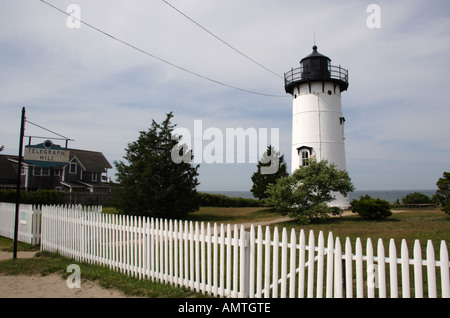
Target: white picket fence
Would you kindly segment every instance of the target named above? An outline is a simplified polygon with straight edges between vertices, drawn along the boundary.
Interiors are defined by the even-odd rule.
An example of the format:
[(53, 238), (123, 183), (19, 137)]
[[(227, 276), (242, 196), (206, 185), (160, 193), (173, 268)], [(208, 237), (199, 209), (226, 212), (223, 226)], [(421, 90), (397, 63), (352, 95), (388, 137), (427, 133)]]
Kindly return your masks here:
[[(40, 218), (41, 212), (38, 207), (28, 204), (20, 204), (19, 207), (18, 223), (17, 240), (26, 243), (33, 245), (39, 244), (40, 240)], [(13, 203), (0, 202), (0, 236), (2, 236), (13, 239), (14, 237), (16, 213), (16, 205)]]
[(378, 241), (375, 256), (371, 240), (367, 240), (365, 256), (360, 239), (356, 241), (354, 254), (349, 238), (343, 247), (339, 238), (329, 233), (326, 243), (322, 231), (317, 238), (311, 230), (307, 239), (303, 230), (298, 234), (293, 230), (289, 233), (284, 227), (280, 233), (276, 226), (272, 232), (269, 227), (252, 227), (247, 232), (243, 226), (179, 221), (87, 212), (81, 209), (45, 205), (42, 209), (42, 227), (41, 250), (55, 252), (79, 261), (102, 265), (135, 277), (186, 287), (199, 292), (221, 297), (271, 297), (308, 297), (347, 297), (389, 297), (393, 298), (450, 297), (449, 262), (447, 244), (442, 240), (440, 247), (440, 259), (436, 260), (432, 242), (428, 241), (424, 260), (419, 242), (415, 241), (411, 260), (406, 242), (402, 240), (399, 258), (394, 241), (390, 241), (387, 257), (382, 239)]

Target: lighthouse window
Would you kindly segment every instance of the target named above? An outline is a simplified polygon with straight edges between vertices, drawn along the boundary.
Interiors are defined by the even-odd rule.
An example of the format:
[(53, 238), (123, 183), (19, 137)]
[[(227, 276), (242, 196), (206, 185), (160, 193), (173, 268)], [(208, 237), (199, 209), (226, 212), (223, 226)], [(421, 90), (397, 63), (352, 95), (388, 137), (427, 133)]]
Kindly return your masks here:
[(310, 153), (308, 150), (304, 149), (303, 151), (302, 149), (300, 153), (301, 157), (301, 166), (307, 166), (309, 165)]

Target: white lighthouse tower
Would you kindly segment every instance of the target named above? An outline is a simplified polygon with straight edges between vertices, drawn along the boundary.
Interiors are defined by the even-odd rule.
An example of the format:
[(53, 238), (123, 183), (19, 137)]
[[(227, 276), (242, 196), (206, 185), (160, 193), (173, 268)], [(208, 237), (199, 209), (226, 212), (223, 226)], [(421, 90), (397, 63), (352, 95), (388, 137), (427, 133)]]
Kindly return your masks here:
[[(308, 160), (313, 156), (319, 161), (325, 159), (330, 163), (334, 163), (339, 170), (346, 170), (346, 163), (344, 137), (344, 124), (345, 120), (342, 114), (341, 93), (348, 89), (348, 71), (338, 66), (331, 65), (331, 59), (317, 52), (317, 46), (313, 45), (313, 52), (300, 61), (300, 67), (291, 70), (285, 74), (285, 91), (293, 96), (292, 146), (291, 173), (303, 166), (308, 165)], [(349, 198), (335, 192), (336, 199), (329, 205), (344, 208), (349, 207)]]

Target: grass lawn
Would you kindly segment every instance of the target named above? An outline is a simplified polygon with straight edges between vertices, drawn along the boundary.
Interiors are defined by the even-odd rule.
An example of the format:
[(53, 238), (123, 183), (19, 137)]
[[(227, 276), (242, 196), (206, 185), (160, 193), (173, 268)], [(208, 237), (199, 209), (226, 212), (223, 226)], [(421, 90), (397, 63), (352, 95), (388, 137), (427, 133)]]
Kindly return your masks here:
[(281, 217), (281, 215), (268, 208), (255, 207), (233, 208), (207, 207), (201, 207), (200, 210), (190, 214), (189, 216), (189, 220), (203, 222), (231, 224), (236, 224), (243, 223), (267, 221), (273, 220)]

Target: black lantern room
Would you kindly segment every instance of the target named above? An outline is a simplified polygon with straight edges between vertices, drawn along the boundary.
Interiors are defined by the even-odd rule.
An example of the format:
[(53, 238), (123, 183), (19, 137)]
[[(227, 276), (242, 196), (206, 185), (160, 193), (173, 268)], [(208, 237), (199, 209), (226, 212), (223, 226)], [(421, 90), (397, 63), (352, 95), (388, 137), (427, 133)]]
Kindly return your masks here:
[(300, 62), (300, 67), (293, 69), (285, 74), (285, 92), (292, 94), (294, 88), (302, 83), (309, 83), (317, 81), (320, 81), (324, 83), (330, 81), (335, 83), (335, 88), (338, 84), (341, 92), (347, 90), (348, 86), (348, 71), (338, 66), (331, 65), (331, 59), (324, 55), (317, 52), (317, 46), (314, 45), (312, 53), (305, 57)]

